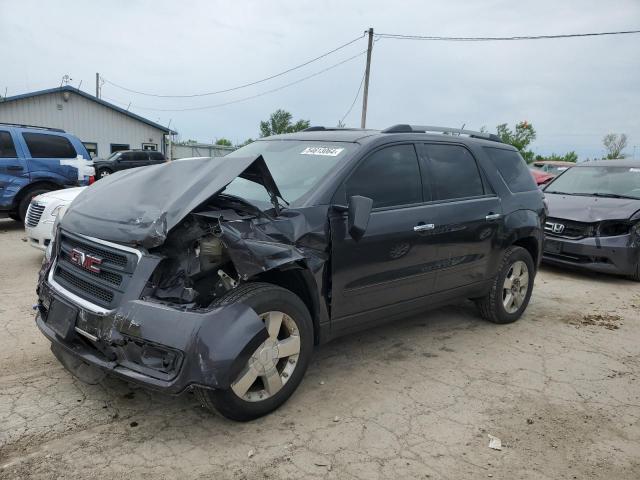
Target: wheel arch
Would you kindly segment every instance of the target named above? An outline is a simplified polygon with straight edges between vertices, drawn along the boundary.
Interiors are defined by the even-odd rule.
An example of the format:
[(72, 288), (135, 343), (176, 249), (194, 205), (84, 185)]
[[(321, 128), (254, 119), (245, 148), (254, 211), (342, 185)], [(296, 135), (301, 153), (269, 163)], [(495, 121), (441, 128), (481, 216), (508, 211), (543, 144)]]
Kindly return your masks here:
[(41, 180), (27, 184), (20, 189), (15, 196), (13, 202), (13, 209), (18, 209), (19, 206), (22, 199), (32, 191), (41, 188), (48, 188), (51, 190), (58, 190), (63, 188), (63, 186), (53, 181), (49, 180)]
[(316, 281), (313, 275), (306, 267), (302, 266), (297, 263), (293, 263), (261, 273), (253, 277), (251, 280), (274, 284), (286, 289), (297, 295), (303, 302), (308, 309), (313, 322), (314, 336), (314, 345), (320, 343), (320, 302), (318, 296), (318, 290)]

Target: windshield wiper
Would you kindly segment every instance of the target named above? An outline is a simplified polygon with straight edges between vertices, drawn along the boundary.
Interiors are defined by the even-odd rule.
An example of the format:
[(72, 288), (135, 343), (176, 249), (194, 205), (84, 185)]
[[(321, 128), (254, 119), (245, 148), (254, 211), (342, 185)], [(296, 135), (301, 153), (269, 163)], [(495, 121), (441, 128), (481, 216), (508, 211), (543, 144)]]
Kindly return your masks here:
[(603, 193), (598, 192), (594, 193), (581, 193), (576, 195), (580, 195), (591, 196), (609, 198), (630, 199), (640, 199), (640, 197), (637, 197), (625, 195), (609, 193)]
[(552, 191), (544, 190), (545, 193), (555, 194), (566, 195), (583, 195), (581, 194), (573, 193), (557, 191)]

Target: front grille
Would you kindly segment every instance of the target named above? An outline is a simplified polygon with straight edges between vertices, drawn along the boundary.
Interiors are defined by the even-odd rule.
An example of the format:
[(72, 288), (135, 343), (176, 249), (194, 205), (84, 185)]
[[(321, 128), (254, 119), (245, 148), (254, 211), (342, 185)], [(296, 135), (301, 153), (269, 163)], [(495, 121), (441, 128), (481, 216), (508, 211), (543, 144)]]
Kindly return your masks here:
[(82, 292), (94, 297), (98, 298), (104, 302), (108, 303), (112, 302), (114, 295), (112, 291), (99, 287), (92, 283), (86, 281), (63, 268), (58, 265), (56, 273), (58, 277), (74, 287), (75, 293)]
[[(135, 253), (107, 245), (76, 235), (61, 230), (59, 237), (60, 241), (55, 244), (58, 248), (55, 267), (52, 278), (63, 287), (78, 296), (104, 308), (112, 309), (118, 306), (136, 269), (138, 258)], [(92, 271), (72, 261), (71, 253), (73, 249), (81, 254), (90, 255), (103, 260), (97, 265), (99, 272)]]
[(45, 205), (40, 204), (36, 202), (31, 202), (27, 210), (26, 217), (26, 222), (27, 226), (32, 227), (36, 227), (38, 224), (45, 209)]
[[(593, 224), (568, 220), (556, 218), (548, 218), (546, 222), (544, 230), (547, 235), (572, 239), (577, 239), (592, 236), (594, 228)], [(558, 231), (557, 226), (555, 232), (553, 227), (558, 225), (562, 226), (561, 231)]]

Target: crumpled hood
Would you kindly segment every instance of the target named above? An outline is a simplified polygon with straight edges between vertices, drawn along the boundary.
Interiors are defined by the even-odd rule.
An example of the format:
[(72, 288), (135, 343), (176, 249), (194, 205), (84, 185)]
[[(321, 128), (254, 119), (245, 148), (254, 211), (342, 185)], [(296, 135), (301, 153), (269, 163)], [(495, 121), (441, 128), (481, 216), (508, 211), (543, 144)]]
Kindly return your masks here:
[(121, 171), (102, 179), (81, 193), (73, 202), (60, 223), (61, 228), (77, 233), (115, 242), (140, 245), (149, 248), (161, 245), (166, 238), (168, 232), (197, 207), (219, 192), (238, 176), (263, 185), (272, 196), (281, 195), (261, 155), (250, 157), (221, 157), (184, 159), (157, 165)]
[(605, 220), (620, 220), (629, 219), (632, 215), (640, 210), (640, 200), (567, 195), (544, 193), (549, 206), (549, 217), (576, 221), (588, 223), (593, 223)]

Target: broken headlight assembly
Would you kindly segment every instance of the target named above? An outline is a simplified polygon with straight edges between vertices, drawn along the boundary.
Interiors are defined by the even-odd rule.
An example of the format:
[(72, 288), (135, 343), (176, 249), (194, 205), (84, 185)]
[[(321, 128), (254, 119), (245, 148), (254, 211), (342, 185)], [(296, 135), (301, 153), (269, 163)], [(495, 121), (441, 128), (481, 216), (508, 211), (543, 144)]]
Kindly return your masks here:
[(631, 233), (634, 228), (637, 228), (637, 225), (633, 225), (631, 222), (622, 220), (612, 220), (610, 221), (605, 221), (601, 222), (597, 225), (596, 232), (596, 236), (616, 236), (625, 235)]

